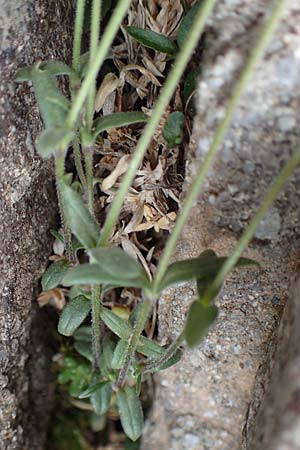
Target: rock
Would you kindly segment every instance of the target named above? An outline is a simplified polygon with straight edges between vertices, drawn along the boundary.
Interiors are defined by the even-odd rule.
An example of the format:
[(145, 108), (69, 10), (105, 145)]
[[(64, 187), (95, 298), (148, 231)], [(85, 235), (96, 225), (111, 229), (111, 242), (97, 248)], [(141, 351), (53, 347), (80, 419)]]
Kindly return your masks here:
[[(197, 450), (251, 450), (252, 435), (265, 393), (270, 382), (271, 362), (277, 345), (278, 329), (289, 290), (291, 277), (299, 260), (300, 204), (299, 188), (300, 178), (298, 171), (288, 183), (259, 228), (245, 255), (260, 262), (261, 269), (243, 269), (232, 273), (224, 284), (216, 302), (220, 309), (219, 319), (199, 348), (186, 352), (181, 362), (171, 368), (156, 375), (157, 388), (152, 412), (143, 439), (142, 449), (175, 450), (185, 448), (185, 436), (198, 436)], [(268, 188), (299, 144), (300, 125), (300, 61), (299, 44), (300, 26), (297, 17), (300, 12), (299, 1), (290, 0), (283, 20), (262, 61), (258, 66), (239, 105), (224, 143), (207, 178), (202, 192), (178, 243), (174, 261), (196, 256), (205, 249), (212, 248), (219, 255), (229, 255), (262, 200)], [(242, 0), (228, 1), (219, 1), (207, 27), (207, 34), (198, 91), (198, 114), (194, 123), (193, 140), (187, 165), (186, 192), (207, 151), (216, 127), (224, 113), (224, 107), (251, 47), (257, 38), (263, 18), (274, 2), (261, 0), (246, 2)], [(182, 329), (188, 307), (195, 295), (193, 284), (188, 284), (165, 291), (159, 302), (159, 332), (162, 339), (174, 339)], [(186, 425), (186, 419), (194, 421), (192, 429)], [(282, 118), (286, 116), (296, 118), (296, 123)], [(290, 70), (287, 61), (294, 67)], [(286, 108), (288, 100), (289, 115)]]
[(28, 83), (17, 84), (12, 81), (17, 68), (50, 58), (65, 58), (70, 48), (68, 24), (72, 18), (69, 1), (17, 0), (11, 2), (2, 0), (0, 11), (1, 47), (0, 51), (1, 71), (0, 88), (1, 92), (0, 113), (1, 122), (0, 177), (1, 206), (0, 233), (1, 237), (0, 250), (0, 361), (0, 450), (41, 450), (45, 439), (45, 433), (51, 407), (51, 397), (49, 388), (51, 352), (49, 344), (51, 330), (50, 317), (43, 311), (39, 312), (35, 301), (39, 288), (39, 278), (45, 269), (51, 248), (49, 229), (57, 225), (57, 206), (52, 161), (41, 161), (34, 149), (34, 142), (42, 126), (33, 93)]

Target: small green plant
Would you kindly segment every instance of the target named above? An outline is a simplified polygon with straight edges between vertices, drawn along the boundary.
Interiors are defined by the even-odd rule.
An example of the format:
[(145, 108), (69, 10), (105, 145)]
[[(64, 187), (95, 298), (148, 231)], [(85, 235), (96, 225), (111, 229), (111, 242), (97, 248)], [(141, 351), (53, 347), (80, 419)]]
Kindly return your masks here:
[[(53, 262), (42, 277), (42, 288), (47, 291), (62, 286), (71, 288), (68, 292), (68, 301), (60, 316), (58, 330), (62, 335), (72, 337), (77, 355), (65, 353), (58, 379), (59, 383), (66, 384), (70, 395), (88, 404), (100, 418), (111, 408), (118, 410), (124, 431), (133, 442), (142, 435), (143, 412), (140, 400), (141, 384), (149, 373), (168, 368), (180, 360), (184, 339), (191, 348), (198, 345), (216, 319), (218, 311), (213, 302), (226, 276), (232, 268), (256, 263), (240, 256), (252, 237), (256, 227), (288, 177), (299, 163), (300, 157), (298, 151), (278, 178), (230, 258), (219, 257), (210, 249), (197, 257), (170, 264), (170, 259), (180, 234), (203, 183), (205, 175), (211, 166), (231, 121), (236, 106), (253, 70), (272, 34), (283, 8), (283, 1), (278, 1), (243, 71), (227, 107), (225, 117), (217, 129), (211, 146), (199, 170), (152, 279), (148, 275), (142, 265), (119, 248), (111, 247), (109, 241), (119, 215), (125, 196), (167, 105), (184, 71), (215, 2), (208, 0), (195, 5), (182, 20), (175, 43), (168, 38), (149, 31), (127, 26), (127, 32), (144, 45), (169, 54), (176, 59), (149, 119), (140, 111), (111, 114), (94, 119), (95, 85), (98, 73), (130, 4), (130, 0), (119, 1), (99, 43), (101, 8), (101, 0), (92, 0), (90, 49), (87, 55), (81, 55), (81, 39), (84, 16), (84, 0), (78, 0), (76, 17), (72, 68), (59, 61), (40, 62), (19, 71), (15, 81), (32, 81), (45, 128), (37, 142), (37, 150), (42, 157), (54, 156), (59, 207), (64, 231), (63, 235), (54, 233), (66, 246), (68, 259)], [(147, 122), (144, 131), (131, 158), (131, 163), (115, 196), (102, 229), (95, 218), (93, 184), (93, 155), (96, 141), (105, 130), (140, 122)], [(197, 297), (190, 307), (184, 329), (173, 343), (166, 348), (147, 338), (143, 333), (153, 307), (164, 289), (193, 279), (197, 286)], [(107, 292), (122, 287), (140, 288), (140, 301), (126, 320), (102, 303)], [(183, 113), (174, 111), (167, 121), (163, 133), (168, 144), (172, 146), (181, 142), (183, 134)], [(73, 174), (65, 172), (65, 158), (71, 144), (80, 183), (74, 180)], [(69, 76), (71, 100), (65, 97), (58, 88), (56, 78), (62, 75)], [(86, 321), (91, 313), (92, 325), (87, 327)]]

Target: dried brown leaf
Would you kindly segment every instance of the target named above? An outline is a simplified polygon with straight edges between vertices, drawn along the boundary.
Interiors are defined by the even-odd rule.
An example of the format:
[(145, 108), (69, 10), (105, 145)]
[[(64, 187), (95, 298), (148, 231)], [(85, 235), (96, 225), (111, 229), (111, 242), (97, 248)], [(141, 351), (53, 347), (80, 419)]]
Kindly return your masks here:
[(64, 307), (66, 302), (65, 299), (65, 290), (59, 288), (55, 288), (50, 290), (46, 291), (40, 293), (37, 299), (37, 301), (39, 305), (39, 307), (42, 307), (48, 304), (54, 307), (57, 311), (61, 311)]
[(104, 78), (97, 92), (95, 100), (95, 111), (98, 112), (101, 110), (108, 96), (114, 92), (118, 87), (120, 82), (118, 78), (115, 74), (110, 72)]
[(117, 165), (110, 175), (105, 178), (102, 183), (101, 188), (102, 191), (105, 192), (109, 191), (109, 190), (115, 183), (119, 177), (120, 176), (126, 172), (129, 166), (130, 162), (130, 155), (125, 155), (118, 161)]

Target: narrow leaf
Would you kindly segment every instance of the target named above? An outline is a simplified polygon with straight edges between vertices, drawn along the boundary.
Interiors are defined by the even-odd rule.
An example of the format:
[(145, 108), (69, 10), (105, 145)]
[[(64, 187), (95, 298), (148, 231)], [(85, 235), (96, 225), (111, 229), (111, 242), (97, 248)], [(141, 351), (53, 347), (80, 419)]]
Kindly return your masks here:
[(53, 128), (51, 129), (47, 129), (40, 134), (36, 143), (36, 147), (38, 152), (42, 157), (46, 158), (53, 154), (60, 149), (66, 149), (74, 136), (74, 132), (64, 128)]
[(49, 74), (54, 76), (67, 75), (74, 78), (79, 81), (76, 72), (69, 66), (63, 62), (59, 61), (51, 60), (40, 65), (41, 69), (47, 71)]
[(165, 353), (165, 349), (158, 344), (151, 340), (143, 336), (141, 336), (139, 340), (139, 343), (137, 347), (137, 351), (147, 357), (155, 359), (155, 358), (159, 358), (161, 356)]
[(100, 389), (104, 386), (108, 384), (109, 382), (108, 380), (105, 380), (94, 383), (93, 383), (85, 390), (79, 395), (79, 398), (82, 399), (90, 397), (94, 392), (99, 390)]
[(193, 347), (199, 344), (201, 340), (206, 336), (210, 327), (217, 318), (218, 311), (216, 305), (206, 305), (198, 301), (194, 301), (191, 306), (188, 313), (187, 320), (185, 328), (185, 338), (187, 343), (189, 347)]
[[(47, 71), (40, 68), (40, 62), (32, 68), (32, 79), (36, 97), (42, 118), (47, 129), (52, 128), (61, 127), (65, 122), (67, 111), (64, 105), (63, 109), (59, 103), (59, 102), (65, 105), (67, 100), (58, 89), (56, 82), (55, 77), (49, 74)], [(49, 99), (55, 99), (56, 103), (49, 102)]]
[(197, 14), (198, 10), (200, 6), (200, 1), (197, 1), (188, 12), (183, 19), (178, 30), (178, 32), (176, 38), (179, 47), (181, 48), (189, 34), (191, 28), (193, 24), (194, 19)]
[(93, 407), (95, 412), (100, 415), (105, 414), (109, 408), (111, 400), (112, 394), (112, 387), (110, 383), (107, 383), (93, 393), (92, 394), (90, 398), (90, 402)]
[(143, 29), (131, 26), (128, 26), (125, 28), (129, 35), (146, 47), (150, 48), (154, 50), (172, 55), (176, 53), (178, 49), (175, 43), (170, 39), (164, 35), (155, 32), (149, 29)]
[(112, 370), (113, 369), (121, 369), (124, 365), (127, 354), (128, 345), (128, 341), (127, 341), (120, 339), (115, 349), (111, 363)]
[(131, 334), (133, 329), (132, 328), (127, 322), (120, 318), (108, 309), (104, 307), (101, 308), (101, 312), (100, 314), (101, 318), (107, 327), (120, 338), (124, 340), (128, 340)]
[(85, 205), (80, 195), (64, 183), (60, 183), (60, 188), (64, 210), (67, 220), (67, 222), (73, 233), (82, 244), (88, 249), (95, 247), (99, 238), (100, 232), (98, 224)]
[(183, 113), (179, 111), (174, 111), (176, 112), (171, 113), (168, 118), (164, 126), (163, 131), (163, 138), (168, 142), (169, 147), (173, 147), (181, 143), (183, 139), (185, 117)]
[(122, 113), (117, 113), (105, 115), (94, 121), (93, 127), (93, 131), (94, 139), (102, 132), (112, 128), (123, 127), (130, 125), (135, 123), (146, 122), (148, 118), (144, 113), (140, 112), (120, 112)]
[[(201, 280), (209, 278), (214, 278), (221, 268), (227, 258), (225, 257), (217, 257), (216, 255), (208, 254), (205, 252), (199, 256), (199, 257), (176, 262), (169, 266), (163, 279), (160, 285), (161, 290), (171, 285), (187, 281), (192, 279)], [(236, 267), (240, 267), (248, 265), (257, 265), (257, 262), (246, 258), (239, 258), (236, 264)]]
[(100, 284), (109, 285), (112, 287), (120, 286), (137, 287), (142, 288), (149, 287), (150, 283), (148, 279), (147, 275), (142, 266), (120, 249), (114, 248), (99, 248), (95, 249), (91, 249), (89, 252), (96, 262), (91, 264), (83, 264), (69, 271), (62, 282), (66, 285), (89, 284)]
[(143, 428), (143, 413), (140, 401), (137, 396), (134, 388), (127, 385), (125, 387), (117, 392), (117, 403), (120, 415), (121, 424), (126, 435), (133, 441), (135, 441), (141, 436)]
[(65, 336), (71, 336), (75, 331), (81, 324), (89, 314), (91, 307), (90, 302), (83, 296), (79, 296), (69, 301), (61, 313), (58, 325), (58, 332)]
[(183, 354), (183, 352), (179, 349), (173, 356), (160, 366), (152, 372), (154, 372), (164, 370), (165, 370), (171, 367), (179, 362)]
[[(126, 279), (128, 282), (133, 281), (141, 286), (149, 285), (149, 281), (146, 273), (142, 265), (133, 258), (127, 255), (124, 251), (119, 248), (111, 248), (106, 247), (102, 248), (93, 249), (90, 253), (94, 259), (101, 269), (105, 270), (108, 276), (114, 276), (115, 281), (119, 277), (120, 282)], [(108, 281), (106, 284), (110, 283), (109, 279)]]
[(69, 262), (65, 260), (58, 260), (60, 261), (56, 261), (49, 266), (43, 275), (42, 278), (41, 282), (43, 291), (50, 290), (56, 287), (60, 284), (61, 284), (63, 278), (67, 271), (69, 264)]

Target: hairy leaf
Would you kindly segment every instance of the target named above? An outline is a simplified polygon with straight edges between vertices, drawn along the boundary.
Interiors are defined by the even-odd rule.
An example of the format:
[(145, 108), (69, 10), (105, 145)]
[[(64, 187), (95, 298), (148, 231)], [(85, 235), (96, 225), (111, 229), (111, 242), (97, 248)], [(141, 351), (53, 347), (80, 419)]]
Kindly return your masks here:
[(111, 363), (112, 369), (121, 369), (124, 365), (127, 353), (128, 345), (128, 339), (127, 341), (120, 339), (115, 349)]
[(175, 43), (169, 38), (162, 34), (157, 33), (149, 29), (143, 29), (132, 26), (128, 26), (125, 28), (129, 35), (146, 47), (150, 48), (157, 51), (168, 54), (173, 55), (177, 52), (178, 49)]
[(110, 382), (107, 380), (103, 380), (101, 381), (95, 382), (89, 385), (89, 387), (82, 392), (81, 393), (79, 396), (80, 399), (82, 399), (90, 397), (94, 392), (99, 390), (100, 389), (104, 386), (108, 384)]
[[(198, 280), (210, 279), (214, 278), (221, 268), (227, 258), (225, 257), (218, 257), (210, 253), (205, 252), (199, 256), (199, 257), (176, 262), (169, 266), (164, 277), (161, 282), (160, 286), (160, 290), (172, 285), (193, 279)], [(246, 258), (239, 258), (235, 266), (240, 267), (248, 265), (257, 265), (256, 261)]]
[(100, 312), (101, 318), (107, 327), (121, 339), (126, 340), (128, 340), (131, 334), (133, 329), (132, 328), (128, 323), (116, 315), (110, 310), (108, 308), (102, 307)]
[(63, 278), (67, 271), (69, 264), (69, 262), (65, 260), (58, 260), (60, 261), (56, 261), (49, 266), (43, 275), (42, 278), (41, 282), (43, 291), (50, 290), (56, 287), (60, 284), (61, 284)]
[(149, 287), (150, 283), (146, 274), (142, 266), (120, 249), (114, 248), (99, 248), (88, 251), (96, 262), (91, 264), (83, 264), (69, 271), (66, 275), (63, 281), (65, 285), (88, 284), (103, 284), (117, 287), (118, 286), (138, 287), (142, 288)]
[(58, 332), (65, 336), (71, 336), (75, 331), (81, 324), (89, 314), (91, 307), (91, 302), (83, 296), (79, 296), (69, 301), (61, 313), (58, 325)]
[(109, 408), (111, 400), (112, 392), (112, 388), (111, 383), (108, 383), (102, 386), (102, 387), (91, 394), (90, 398), (90, 402), (95, 412), (100, 415), (105, 414)]
[(67, 220), (67, 222), (70, 227), (72, 232), (83, 245), (85, 248), (90, 249), (96, 246), (100, 235), (100, 230), (96, 221), (84, 203), (80, 195), (71, 188), (62, 182), (60, 186), (64, 210)]
[(191, 27), (192, 27), (195, 16), (197, 13), (200, 6), (201, 1), (197, 1), (191, 8), (185, 16), (182, 21), (178, 30), (178, 32), (176, 38), (179, 47), (181, 48), (189, 34)]
[(120, 415), (121, 424), (126, 435), (133, 441), (135, 441), (141, 436), (143, 428), (143, 413), (140, 401), (138, 398), (134, 388), (127, 385), (118, 391), (116, 396), (117, 398), (117, 403)]
[(50, 128), (52, 129), (47, 129), (40, 134), (36, 143), (36, 147), (39, 154), (44, 158), (46, 158), (53, 154), (60, 149), (66, 149), (74, 136), (74, 132), (65, 128)]
[(185, 117), (183, 113), (179, 111), (175, 111), (170, 114), (164, 126), (163, 131), (163, 137), (167, 142), (169, 147), (173, 147), (181, 143), (183, 139), (183, 134), (185, 119)]
[(201, 340), (206, 336), (210, 327), (217, 318), (218, 311), (216, 305), (207, 305), (200, 302), (202, 301), (194, 301), (191, 306), (188, 313), (187, 320), (185, 327), (185, 338), (187, 343), (189, 347), (193, 347), (199, 344)]
[(74, 349), (82, 356), (92, 363), (93, 361), (93, 356), (92, 347), (91, 343), (89, 343), (81, 341), (76, 341), (74, 344)]
[(25, 67), (18, 70), (17, 71), (14, 77), (14, 81), (17, 82), (32, 81), (32, 70), (33, 66), (27, 66), (29, 67)]
[(93, 126), (93, 132), (94, 140), (102, 132), (109, 129), (113, 128), (124, 127), (135, 123), (146, 122), (148, 118), (144, 113), (138, 111), (136, 112), (124, 112), (105, 115), (95, 120)]

